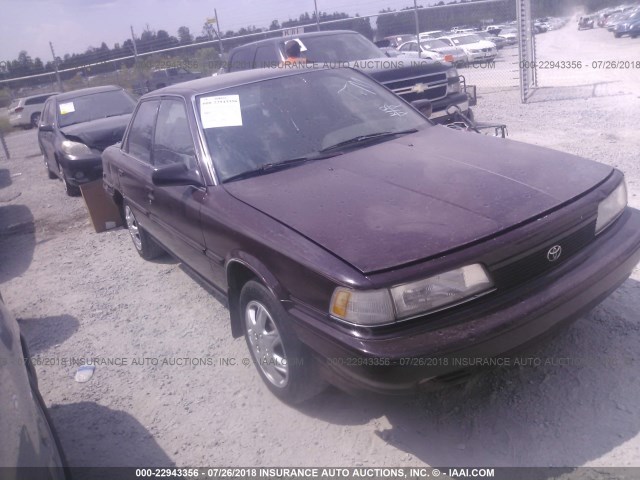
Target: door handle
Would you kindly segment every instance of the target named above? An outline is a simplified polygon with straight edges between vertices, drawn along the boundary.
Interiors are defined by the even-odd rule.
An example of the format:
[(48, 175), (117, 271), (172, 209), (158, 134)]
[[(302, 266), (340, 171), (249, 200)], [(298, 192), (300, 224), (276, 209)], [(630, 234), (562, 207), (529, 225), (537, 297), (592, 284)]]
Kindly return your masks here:
[(154, 193), (153, 189), (147, 189), (147, 196), (149, 203), (152, 203), (155, 199)]
[(125, 172), (122, 169), (118, 168), (117, 170), (118, 174), (120, 177), (124, 177), (125, 176)]

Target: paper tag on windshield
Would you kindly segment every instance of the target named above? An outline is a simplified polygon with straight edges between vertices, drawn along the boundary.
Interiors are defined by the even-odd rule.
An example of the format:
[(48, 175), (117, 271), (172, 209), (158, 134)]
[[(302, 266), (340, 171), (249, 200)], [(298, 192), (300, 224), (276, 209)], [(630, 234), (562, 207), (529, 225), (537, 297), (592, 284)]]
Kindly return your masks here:
[(66, 102), (68, 103), (63, 103), (59, 104), (60, 115), (64, 115), (69, 113), (73, 113), (75, 110), (73, 102)]
[(202, 123), (204, 129), (212, 128), (236, 126), (242, 126), (242, 118), (239, 97), (239, 95), (225, 95), (221, 96), (204, 97), (200, 99), (200, 114)]

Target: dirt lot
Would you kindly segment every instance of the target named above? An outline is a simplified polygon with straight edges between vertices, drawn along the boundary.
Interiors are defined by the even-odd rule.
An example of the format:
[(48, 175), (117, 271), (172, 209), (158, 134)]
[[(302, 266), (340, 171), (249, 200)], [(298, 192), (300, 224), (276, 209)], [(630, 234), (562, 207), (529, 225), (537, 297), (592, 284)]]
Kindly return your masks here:
[[(41, 389), (72, 466), (140, 465), (219, 466), (424, 466), (640, 466), (640, 270), (597, 308), (533, 354), (543, 365), (500, 368), (478, 375), (468, 383), (414, 398), (352, 397), (332, 389), (299, 409), (280, 404), (263, 386), (253, 366), (242, 365), (248, 354), (243, 339), (231, 340), (226, 307), (169, 258), (147, 263), (135, 253), (126, 229), (97, 234), (91, 228), (82, 199), (65, 197), (60, 181), (47, 180), (33, 130), (9, 135), (12, 160), (0, 159), (0, 290), (25, 332), (32, 354), (42, 361), (37, 367)], [(640, 209), (640, 137), (637, 116), (640, 106), (639, 71), (588, 71), (540, 72), (542, 88), (529, 106), (519, 104), (519, 91), (501, 85), (497, 71), (493, 89), (481, 89), (476, 118), (507, 122), (511, 138), (577, 154), (619, 167), (627, 174), (630, 205)], [(577, 32), (572, 22), (565, 29), (539, 36), (540, 59), (609, 59), (612, 44), (618, 57), (637, 60), (640, 40), (616, 39), (602, 30)], [(126, 360), (127, 365), (98, 365), (92, 380), (81, 385), (72, 379), (76, 369), (67, 362), (84, 357)], [(216, 366), (162, 365), (188, 358), (213, 357)], [(481, 85), (481, 72), (468, 69), (468, 76)], [(232, 359), (236, 365), (219, 365), (220, 359)]]

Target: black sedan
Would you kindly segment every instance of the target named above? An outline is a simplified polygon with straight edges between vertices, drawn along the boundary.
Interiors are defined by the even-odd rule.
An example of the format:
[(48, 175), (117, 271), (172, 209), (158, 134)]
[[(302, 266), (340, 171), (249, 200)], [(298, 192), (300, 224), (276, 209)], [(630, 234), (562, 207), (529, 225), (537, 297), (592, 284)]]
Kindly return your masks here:
[(275, 396), (295, 403), (320, 391), (325, 380), (347, 389), (361, 388), (393, 394), (411, 392), (432, 380), (459, 378), (459, 371), (507, 355), (582, 315), (624, 282), (640, 259), (640, 212), (628, 207), (623, 173), (611, 167), (564, 153), (434, 125), (409, 104), (367, 76), (352, 69), (261, 68), (188, 82), (142, 96), (121, 145), (106, 148), (103, 158), (105, 188), (122, 207), (136, 251), (147, 260), (167, 250), (183, 261), (193, 272), (228, 298), (232, 335), (243, 336), (260, 375)]
[(105, 86), (78, 90), (50, 97), (44, 105), (38, 132), (38, 139), (48, 176), (52, 179), (59, 178), (63, 181), (66, 193), (71, 196), (80, 195), (79, 185), (102, 178), (101, 152), (107, 147), (120, 141), (136, 102), (122, 87)]

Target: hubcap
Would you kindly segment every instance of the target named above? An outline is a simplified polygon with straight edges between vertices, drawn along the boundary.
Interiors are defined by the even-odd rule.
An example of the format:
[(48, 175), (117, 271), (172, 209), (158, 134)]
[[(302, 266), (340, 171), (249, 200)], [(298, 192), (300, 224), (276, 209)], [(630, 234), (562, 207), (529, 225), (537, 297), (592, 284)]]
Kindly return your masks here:
[(128, 204), (125, 208), (125, 218), (128, 230), (130, 234), (134, 244), (137, 250), (142, 251), (142, 243), (139, 228), (137, 222), (133, 213)]
[(275, 323), (266, 307), (257, 301), (252, 301), (247, 304), (245, 311), (245, 322), (249, 343), (259, 368), (269, 381), (276, 387), (283, 388), (287, 385), (289, 370), (286, 355), (280, 334)]

